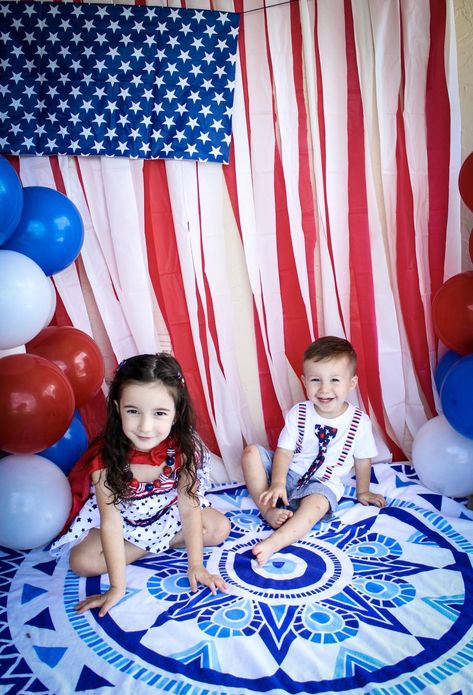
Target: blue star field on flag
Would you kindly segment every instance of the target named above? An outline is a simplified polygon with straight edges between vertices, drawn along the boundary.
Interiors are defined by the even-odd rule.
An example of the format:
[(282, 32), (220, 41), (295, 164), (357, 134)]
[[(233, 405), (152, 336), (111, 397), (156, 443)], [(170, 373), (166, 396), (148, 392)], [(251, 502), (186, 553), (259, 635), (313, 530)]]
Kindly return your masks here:
[(239, 14), (219, 11), (88, 3), (0, 2), (0, 152), (18, 155), (94, 155), (152, 159), (161, 158), (227, 163), (229, 155), (239, 21)]

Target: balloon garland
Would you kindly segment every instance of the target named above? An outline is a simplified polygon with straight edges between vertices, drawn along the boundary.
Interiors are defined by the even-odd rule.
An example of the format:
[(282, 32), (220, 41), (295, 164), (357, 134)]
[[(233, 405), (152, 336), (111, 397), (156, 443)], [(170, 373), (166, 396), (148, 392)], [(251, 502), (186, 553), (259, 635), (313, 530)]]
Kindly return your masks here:
[(56, 309), (56, 290), (51, 277), (73, 263), (80, 253), (84, 237), (83, 221), (75, 205), (64, 194), (43, 186), (23, 187), (15, 170), (6, 158), (0, 156), (0, 327), (0, 350), (16, 353), (0, 357), (0, 501), (0, 545), (14, 549), (28, 549), (49, 543), (61, 530), (69, 514), (72, 500), (67, 474), (88, 447), (88, 436), (78, 410), (97, 394), (104, 380), (104, 361), (96, 342), (84, 332), (72, 327), (49, 326)]
[[(448, 349), (438, 363), (434, 379), (441, 403), (442, 413), (428, 421), (418, 430), (413, 441), (412, 460), (420, 480), (428, 488), (448, 496), (465, 497), (473, 494), (473, 271), (466, 271), (450, 277), (437, 291), (432, 302), (432, 320), (435, 333)], [(469, 209), (473, 210), (473, 152), (464, 161), (460, 171), (458, 183), (461, 197)], [(469, 241), (469, 253), (473, 262), (473, 229)]]

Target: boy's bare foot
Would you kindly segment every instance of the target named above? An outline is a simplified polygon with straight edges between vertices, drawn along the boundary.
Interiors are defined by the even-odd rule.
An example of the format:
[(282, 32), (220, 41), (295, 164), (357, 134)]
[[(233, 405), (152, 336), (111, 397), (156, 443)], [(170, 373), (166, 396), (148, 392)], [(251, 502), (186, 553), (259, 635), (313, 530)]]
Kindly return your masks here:
[(293, 512), (291, 510), (282, 508), (274, 507), (270, 507), (260, 512), (269, 525), (274, 529), (281, 527), (289, 518), (293, 516)]
[(270, 558), (278, 548), (274, 542), (273, 535), (259, 542), (253, 547), (252, 552), (255, 557), (257, 564), (260, 566), (264, 565)]

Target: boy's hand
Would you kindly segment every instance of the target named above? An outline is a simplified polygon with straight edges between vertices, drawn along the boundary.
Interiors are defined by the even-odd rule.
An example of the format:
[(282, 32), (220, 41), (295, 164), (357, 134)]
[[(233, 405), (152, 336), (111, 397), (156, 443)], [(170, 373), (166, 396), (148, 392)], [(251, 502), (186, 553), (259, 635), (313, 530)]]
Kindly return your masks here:
[(382, 495), (368, 491), (364, 492), (357, 493), (357, 499), (363, 506), (372, 505), (382, 508), (386, 506), (386, 500)]
[(286, 486), (281, 483), (271, 483), (270, 487), (264, 492), (260, 496), (259, 500), (259, 504), (266, 506), (276, 507), (278, 500), (281, 499), (284, 505), (288, 506), (288, 502)]

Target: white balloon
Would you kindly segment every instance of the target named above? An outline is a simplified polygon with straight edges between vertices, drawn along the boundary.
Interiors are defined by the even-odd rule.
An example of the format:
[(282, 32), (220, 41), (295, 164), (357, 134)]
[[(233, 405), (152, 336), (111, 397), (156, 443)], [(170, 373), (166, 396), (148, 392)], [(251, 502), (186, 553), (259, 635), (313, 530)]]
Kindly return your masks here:
[(17, 550), (36, 548), (52, 541), (62, 529), (68, 517), (72, 503), (72, 496), (69, 481), (61, 469), (46, 458), (32, 454), (9, 455), (0, 460), (0, 545)]
[(433, 491), (451, 497), (465, 497), (473, 494), (473, 439), (465, 437), (452, 428), (444, 416), (440, 415), (426, 422), (418, 431), (414, 438), (412, 452), (412, 462), (419, 478), (423, 485)]
[(36, 262), (23, 254), (0, 248), (0, 349), (8, 349), (25, 344), (37, 335), (43, 328), (52, 308), (52, 295), (50, 283), (46, 275)]
[(44, 324), (43, 328), (48, 327), (55, 313), (57, 304), (57, 298), (55, 286), (51, 277), (46, 276), (50, 286), (51, 298), (51, 306), (49, 314)]

